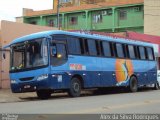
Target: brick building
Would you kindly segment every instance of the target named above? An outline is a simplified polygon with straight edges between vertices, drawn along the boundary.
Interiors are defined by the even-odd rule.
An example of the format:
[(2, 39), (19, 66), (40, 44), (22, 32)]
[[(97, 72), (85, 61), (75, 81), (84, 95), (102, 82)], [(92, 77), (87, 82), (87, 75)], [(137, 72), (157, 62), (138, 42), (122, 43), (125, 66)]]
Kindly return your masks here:
[(155, 35), (160, 36), (160, 21), (159, 23), (160, 19), (160, 0), (144, 0), (144, 33), (147, 34)]
[[(143, 4), (143, 0), (60, 0), (60, 18), (59, 20), (61, 29), (66, 30), (89, 30), (93, 31), (114, 32), (122, 32), (128, 30), (134, 31), (138, 32), (143, 33), (144, 29), (144, 21)], [(34, 24), (38, 25), (45, 26), (57, 27), (57, 10), (58, 0), (54, 0), (53, 9), (48, 10), (34, 11), (30, 9), (25, 10), (23, 17), (23, 22), (25, 23)]]

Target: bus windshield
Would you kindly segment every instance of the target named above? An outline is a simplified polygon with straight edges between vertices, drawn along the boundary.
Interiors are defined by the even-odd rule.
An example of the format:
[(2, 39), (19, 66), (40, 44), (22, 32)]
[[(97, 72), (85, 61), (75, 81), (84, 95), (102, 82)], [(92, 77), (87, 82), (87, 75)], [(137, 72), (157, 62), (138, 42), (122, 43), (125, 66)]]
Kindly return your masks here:
[(40, 39), (36, 39), (28, 41), (27, 41), (13, 45), (11, 48), (11, 69), (9, 70), (14, 71), (21, 70), (30, 69), (38, 67), (42, 67), (43, 66), (48, 65), (48, 44), (46, 38), (38, 38)]

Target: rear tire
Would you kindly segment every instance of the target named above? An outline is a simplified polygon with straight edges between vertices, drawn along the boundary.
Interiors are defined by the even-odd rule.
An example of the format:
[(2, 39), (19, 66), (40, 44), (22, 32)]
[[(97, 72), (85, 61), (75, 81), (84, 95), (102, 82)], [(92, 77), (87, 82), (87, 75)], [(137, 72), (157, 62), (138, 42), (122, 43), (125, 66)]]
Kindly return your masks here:
[(132, 92), (137, 92), (138, 90), (138, 82), (136, 77), (132, 76), (130, 79), (129, 84), (129, 91)]
[(48, 99), (51, 97), (51, 92), (47, 90), (40, 90), (36, 91), (38, 98), (43, 100)]
[(154, 90), (159, 90), (160, 88), (159, 83), (158, 82), (154, 84)]
[(81, 79), (74, 77), (76, 78), (72, 78), (71, 81), (70, 87), (68, 91), (69, 96), (74, 97), (79, 97), (81, 93), (81, 90), (82, 86), (80, 80)]

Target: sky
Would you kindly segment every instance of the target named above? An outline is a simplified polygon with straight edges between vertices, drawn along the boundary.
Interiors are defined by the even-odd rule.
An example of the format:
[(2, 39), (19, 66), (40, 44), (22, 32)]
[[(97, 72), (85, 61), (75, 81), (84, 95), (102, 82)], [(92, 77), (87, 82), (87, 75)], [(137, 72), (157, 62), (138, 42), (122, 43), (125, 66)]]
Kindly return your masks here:
[(41, 10), (52, 9), (53, 5), (53, 0), (0, 0), (0, 21), (3, 20), (15, 21), (15, 17), (19, 17), (22, 16), (22, 10), (23, 8), (27, 8), (37, 10)]

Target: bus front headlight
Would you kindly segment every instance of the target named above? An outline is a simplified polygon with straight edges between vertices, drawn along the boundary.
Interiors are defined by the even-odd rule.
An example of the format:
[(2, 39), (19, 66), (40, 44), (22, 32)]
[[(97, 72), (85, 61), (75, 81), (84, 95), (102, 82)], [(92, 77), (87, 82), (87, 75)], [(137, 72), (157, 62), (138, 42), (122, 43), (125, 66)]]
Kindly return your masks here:
[(11, 80), (11, 84), (17, 84), (17, 81), (15, 80)]
[(44, 80), (48, 78), (48, 74), (42, 74), (44, 75), (40, 75), (37, 79), (37, 81), (39, 81)]

